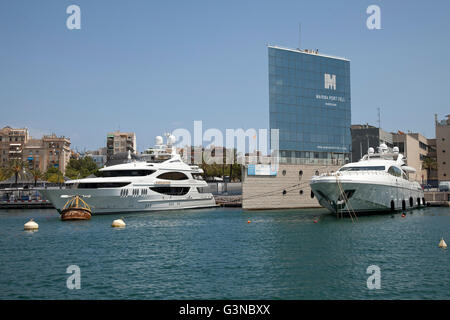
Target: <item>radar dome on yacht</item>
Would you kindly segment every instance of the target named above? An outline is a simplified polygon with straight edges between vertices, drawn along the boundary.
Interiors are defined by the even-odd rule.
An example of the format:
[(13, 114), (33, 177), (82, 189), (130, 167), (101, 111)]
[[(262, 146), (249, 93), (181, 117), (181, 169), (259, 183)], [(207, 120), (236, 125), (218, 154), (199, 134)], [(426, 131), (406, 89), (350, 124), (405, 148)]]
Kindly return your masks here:
[(163, 138), (160, 136), (156, 136), (155, 140), (155, 144), (158, 145), (162, 145), (163, 143)]
[(393, 149), (394, 154), (395, 153), (399, 153), (399, 149), (396, 145)]
[(380, 150), (383, 151), (387, 151), (388, 149), (387, 145), (383, 143), (381, 144), (380, 145)]
[(368, 153), (370, 154), (374, 154), (374, 149), (375, 148), (371, 147), (368, 149)]
[(176, 139), (177, 138), (173, 135), (169, 135), (167, 138), (167, 144), (169, 145), (173, 145), (175, 143)]

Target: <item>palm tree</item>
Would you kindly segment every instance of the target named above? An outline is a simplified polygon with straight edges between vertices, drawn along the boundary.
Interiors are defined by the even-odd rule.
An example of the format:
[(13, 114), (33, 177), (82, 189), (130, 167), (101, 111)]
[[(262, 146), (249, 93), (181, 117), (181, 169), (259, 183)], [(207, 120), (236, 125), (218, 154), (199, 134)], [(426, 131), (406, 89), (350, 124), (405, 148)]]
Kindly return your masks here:
[(50, 174), (47, 180), (50, 182), (58, 184), (61, 184), (65, 182), (64, 177), (62, 173), (58, 170), (56, 173)]
[(2, 181), (7, 179), (11, 176), (8, 173), (8, 172), (7, 168), (3, 167), (0, 167), (0, 181)]
[(422, 167), (427, 170), (427, 180), (428, 180), (431, 174), (431, 170), (437, 170), (437, 163), (436, 159), (429, 157), (425, 157), (422, 161)]
[(14, 159), (10, 161), (7, 171), (9, 171), (10, 174), (15, 176), (15, 184), (17, 187), (17, 184), (19, 176), (23, 176), (25, 174), (25, 170), (27, 166), (25, 162), (21, 159)]
[(37, 185), (37, 181), (43, 177), (45, 175), (38, 169), (37, 168), (33, 169), (29, 170), (29, 171), (33, 177), (34, 181), (34, 186), (36, 187)]

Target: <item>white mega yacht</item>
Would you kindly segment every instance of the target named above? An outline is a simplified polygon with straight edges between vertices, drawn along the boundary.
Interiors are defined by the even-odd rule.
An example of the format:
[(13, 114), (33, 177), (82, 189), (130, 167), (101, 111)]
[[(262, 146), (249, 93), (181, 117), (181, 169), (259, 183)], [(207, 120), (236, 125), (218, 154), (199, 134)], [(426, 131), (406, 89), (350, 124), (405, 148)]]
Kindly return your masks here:
[(321, 205), (334, 213), (370, 212), (404, 210), (410, 209), (425, 205), (424, 193), (419, 183), (415, 181), (410, 181), (409, 174), (415, 173), (415, 169), (406, 165), (404, 156), (399, 153), (398, 147), (393, 147), (393, 152), (389, 152), (386, 144), (381, 144), (376, 153), (373, 148), (369, 148), (368, 153), (358, 162), (346, 164), (335, 173), (325, 173), (318, 176), (313, 176), (310, 182), (311, 189)]
[(129, 153), (128, 163), (120, 164), (102, 168), (98, 177), (66, 181), (64, 189), (40, 189), (39, 192), (52, 203), (60, 213), (68, 199), (76, 195), (82, 196), (91, 208), (92, 214), (117, 213), (198, 208), (211, 207), (216, 206), (215, 200), (212, 194), (204, 191), (208, 185), (202, 178), (203, 170), (197, 166), (189, 165), (183, 162), (180, 155), (176, 153), (176, 148), (172, 146), (174, 142), (174, 136), (166, 135), (168, 142), (164, 145), (162, 136), (156, 137), (156, 147), (146, 150), (139, 161), (132, 161)]

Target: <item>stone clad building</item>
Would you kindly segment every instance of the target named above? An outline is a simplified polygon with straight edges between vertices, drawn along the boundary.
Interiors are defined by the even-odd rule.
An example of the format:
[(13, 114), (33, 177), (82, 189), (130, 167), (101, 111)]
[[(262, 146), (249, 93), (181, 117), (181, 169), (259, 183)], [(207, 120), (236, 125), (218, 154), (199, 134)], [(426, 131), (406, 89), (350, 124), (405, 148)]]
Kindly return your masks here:
[(314, 164), (295, 165), (289, 164), (280, 164), (275, 175), (249, 175), (248, 169), (252, 165), (247, 165), (243, 174), (243, 190), (242, 203), (244, 209), (272, 209), (315, 208), (321, 207), (314, 196), (309, 185), (309, 181), (313, 175), (317, 175), (326, 172), (336, 171), (340, 166)]

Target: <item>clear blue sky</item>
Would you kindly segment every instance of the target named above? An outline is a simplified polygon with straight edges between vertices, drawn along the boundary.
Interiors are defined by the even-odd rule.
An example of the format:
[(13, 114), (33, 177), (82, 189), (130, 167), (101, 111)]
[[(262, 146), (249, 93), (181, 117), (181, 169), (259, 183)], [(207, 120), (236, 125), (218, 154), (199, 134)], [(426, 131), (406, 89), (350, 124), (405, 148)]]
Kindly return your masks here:
[[(46, 0), (38, 1), (0, 0), (0, 126), (28, 127), (34, 136), (52, 132), (71, 137), (73, 147), (92, 149), (106, 145), (106, 133), (117, 129), (136, 132), (139, 151), (154, 144), (154, 136), (178, 128), (192, 129), (194, 120), (203, 120), (204, 128), (268, 128), (268, 72), (267, 43), (294, 48), (298, 45), (298, 23), (302, 22), (302, 47), (316, 49), (323, 53), (345, 57), (351, 60), (352, 123), (377, 123), (377, 107), (381, 107), (382, 127), (387, 130), (417, 131), (434, 138), (434, 112), (441, 118), (450, 113), (449, 93), (450, 81), (450, 1), (299, 1), (136, 1)], [(381, 6), (381, 30), (367, 30), (366, 25), (366, 9), (371, 3)], [(81, 6), (81, 30), (67, 30), (66, 25), (66, 8), (72, 4)]]

